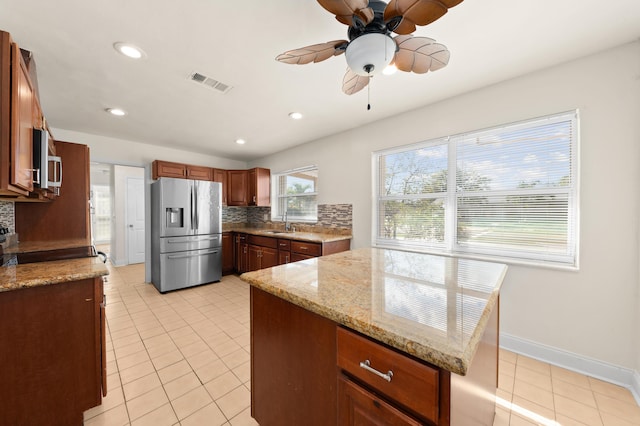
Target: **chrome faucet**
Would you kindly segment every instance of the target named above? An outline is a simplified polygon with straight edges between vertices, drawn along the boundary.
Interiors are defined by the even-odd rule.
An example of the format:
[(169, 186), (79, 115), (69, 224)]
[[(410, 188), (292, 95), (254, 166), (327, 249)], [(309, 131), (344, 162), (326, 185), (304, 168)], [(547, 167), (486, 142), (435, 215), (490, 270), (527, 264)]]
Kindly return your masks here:
[(285, 224), (285, 231), (289, 231), (290, 229), (290, 225), (288, 222), (288, 211), (287, 213), (286, 209), (283, 215), (283, 221)]

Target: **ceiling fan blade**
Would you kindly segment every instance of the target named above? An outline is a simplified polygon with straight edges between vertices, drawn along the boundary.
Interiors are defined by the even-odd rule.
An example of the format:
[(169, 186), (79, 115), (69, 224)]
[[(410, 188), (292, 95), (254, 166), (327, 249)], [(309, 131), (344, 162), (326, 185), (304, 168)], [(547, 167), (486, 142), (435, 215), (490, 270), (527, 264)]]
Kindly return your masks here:
[(410, 35), (399, 35), (394, 38), (398, 47), (397, 51), (394, 58), (394, 63), (397, 69), (407, 72), (412, 72), (420, 74), (440, 69), (447, 65), (450, 57), (450, 53), (444, 45), (437, 43), (433, 39), (425, 37), (414, 37)]
[(374, 18), (374, 12), (368, 5), (370, 0), (317, 0), (320, 5), (325, 9), (336, 16), (336, 19), (340, 22), (346, 25), (351, 26), (353, 22), (353, 15), (357, 15), (367, 26)]
[(305, 64), (313, 62), (315, 63), (323, 61), (331, 57), (340, 55), (345, 51), (348, 41), (344, 40), (335, 40), (329, 42), (312, 45), (301, 48), (288, 51), (281, 54), (276, 57), (276, 60), (288, 64)]
[(391, 0), (385, 9), (384, 16), (385, 23), (397, 16), (402, 16), (401, 22), (393, 31), (399, 34), (404, 35), (412, 33), (416, 28), (416, 26), (425, 26), (435, 21), (447, 13), (448, 9), (455, 6), (464, 0)]
[(361, 76), (355, 73), (348, 67), (343, 80), (343, 84), (342, 89), (345, 94), (350, 95), (358, 92), (368, 85), (371, 77), (369, 76)]

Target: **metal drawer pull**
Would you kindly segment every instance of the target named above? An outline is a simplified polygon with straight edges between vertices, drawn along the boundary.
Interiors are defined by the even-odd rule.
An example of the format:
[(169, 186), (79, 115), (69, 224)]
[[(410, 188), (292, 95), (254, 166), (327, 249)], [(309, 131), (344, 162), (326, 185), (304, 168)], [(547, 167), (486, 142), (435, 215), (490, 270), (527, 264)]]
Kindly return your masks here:
[(386, 374), (379, 371), (371, 367), (371, 364), (369, 360), (365, 360), (364, 362), (360, 362), (359, 366), (364, 369), (370, 372), (375, 374), (380, 377), (389, 382), (391, 382), (393, 375), (393, 374), (392, 370), (389, 370)]

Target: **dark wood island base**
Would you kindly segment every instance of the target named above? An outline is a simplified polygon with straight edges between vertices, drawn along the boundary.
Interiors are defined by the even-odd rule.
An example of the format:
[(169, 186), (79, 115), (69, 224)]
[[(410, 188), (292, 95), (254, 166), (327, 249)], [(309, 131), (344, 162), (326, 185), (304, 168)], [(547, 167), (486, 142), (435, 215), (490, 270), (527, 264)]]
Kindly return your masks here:
[[(333, 321), (255, 287), (251, 287), (251, 414), (261, 426), (296, 425), (300, 424), (321, 426), (365, 424), (380, 425), (406, 425), (489, 426), (493, 424), (498, 373), (498, 305), (493, 309), (472, 362), (464, 377), (426, 362), (340, 325)], [(360, 365), (367, 362), (379, 375)]]

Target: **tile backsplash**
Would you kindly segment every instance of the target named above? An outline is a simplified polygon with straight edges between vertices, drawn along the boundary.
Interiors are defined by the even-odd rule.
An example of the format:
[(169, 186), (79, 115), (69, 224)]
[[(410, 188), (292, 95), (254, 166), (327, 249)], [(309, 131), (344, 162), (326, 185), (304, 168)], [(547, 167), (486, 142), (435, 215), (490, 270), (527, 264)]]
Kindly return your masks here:
[(11, 201), (0, 201), (0, 227), (5, 227), (9, 228), (9, 233), (15, 233), (15, 203)]
[[(291, 224), (296, 226), (300, 229), (305, 228), (329, 228), (335, 230), (352, 230), (352, 204), (325, 204), (323, 205), (318, 205), (318, 221), (314, 224), (302, 223), (297, 225), (294, 220)], [(223, 224), (239, 223), (246, 223), (256, 226), (262, 226), (271, 223), (271, 207), (222, 207), (222, 220)], [(308, 229), (310, 232), (314, 229)]]

